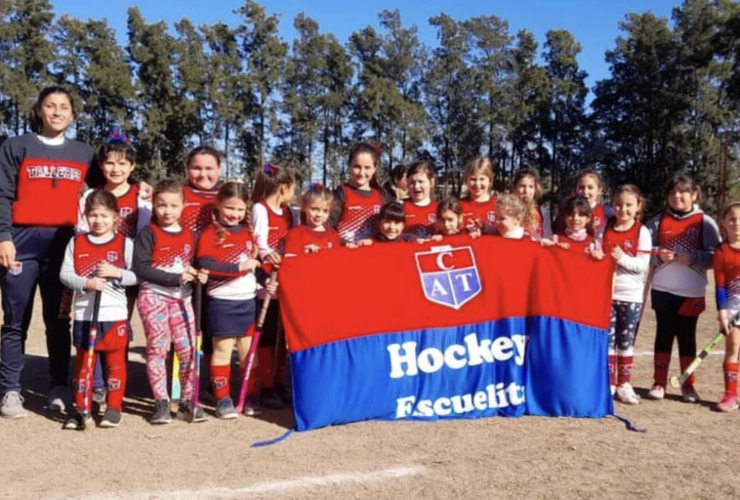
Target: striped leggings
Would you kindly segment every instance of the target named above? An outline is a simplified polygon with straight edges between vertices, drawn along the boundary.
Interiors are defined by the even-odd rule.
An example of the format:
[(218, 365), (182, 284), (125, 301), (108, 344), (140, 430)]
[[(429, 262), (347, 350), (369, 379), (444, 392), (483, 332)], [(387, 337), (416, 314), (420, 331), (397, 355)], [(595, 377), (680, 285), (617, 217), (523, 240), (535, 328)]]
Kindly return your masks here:
[(182, 386), (182, 400), (188, 400), (192, 399), (194, 380), (192, 379), (193, 371), (191, 364), (195, 334), (193, 309), (190, 300), (184, 300), (168, 297), (149, 290), (141, 290), (137, 300), (137, 306), (144, 328), (147, 341), (147, 349), (146, 360), (148, 379), (155, 399), (169, 399), (167, 387), (167, 373), (166, 360), (171, 339), (180, 364), (179, 376)]

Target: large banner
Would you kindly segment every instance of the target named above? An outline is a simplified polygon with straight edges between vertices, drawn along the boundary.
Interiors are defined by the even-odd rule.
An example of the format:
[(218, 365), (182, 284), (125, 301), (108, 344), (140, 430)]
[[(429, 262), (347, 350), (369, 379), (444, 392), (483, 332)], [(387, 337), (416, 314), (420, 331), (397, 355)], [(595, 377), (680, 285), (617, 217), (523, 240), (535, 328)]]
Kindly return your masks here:
[(541, 248), (535, 243), (486, 237), (473, 240), (463, 235), (434, 244), (380, 244), (354, 250), (339, 249), (285, 259), (279, 274), (282, 317), (292, 358), (295, 418), (298, 431), (368, 419), (411, 420), (533, 415), (599, 417), (614, 413), (609, 387), (607, 344), (613, 263), (609, 257), (600, 263), (570, 250)]

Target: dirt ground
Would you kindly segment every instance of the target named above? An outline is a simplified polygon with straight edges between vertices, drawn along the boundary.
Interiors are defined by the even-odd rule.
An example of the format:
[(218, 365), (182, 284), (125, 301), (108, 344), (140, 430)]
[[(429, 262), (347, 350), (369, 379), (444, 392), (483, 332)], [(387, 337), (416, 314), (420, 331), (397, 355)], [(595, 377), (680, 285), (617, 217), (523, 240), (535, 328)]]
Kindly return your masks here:
[[(541, 418), (462, 420), (432, 423), (366, 422), (295, 434), (276, 445), (250, 449), (251, 443), (279, 436), (293, 424), (290, 411), (266, 412), (261, 417), (193, 424), (178, 422), (156, 428), (146, 422), (153, 407), (143, 362), (143, 337), (139, 321), (134, 321), (136, 339), (131, 348), (129, 384), (122, 427), (115, 429), (93, 429), (83, 432), (61, 431), (61, 418), (44, 410), (47, 391), (45, 344), (38, 310), (29, 335), (24, 383), (26, 403), (32, 414), (26, 419), (0, 421), (0, 499), (206, 499), (283, 498), (301, 500), (331, 498), (393, 499), (400, 498), (585, 498), (715, 499), (740, 497), (740, 477), (736, 472), (739, 454), (734, 438), (740, 423), (740, 412), (721, 414), (711, 410), (722, 392), (721, 355), (711, 355), (698, 371), (698, 389), (703, 401), (697, 405), (682, 403), (674, 390), (661, 402), (645, 401), (635, 408), (615, 403), (615, 411), (647, 429), (647, 433), (630, 432), (615, 418), (598, 419)], [(647, 309), (638, 339), (635, 384), (643, 397), (651, 384), (654, 314)], [(708, 294), (708, 308), (699, 321), (699, 346), (704, 346), (716, 331), (714, 299)], [(671, 374), (679, 374), (675, 352)]]

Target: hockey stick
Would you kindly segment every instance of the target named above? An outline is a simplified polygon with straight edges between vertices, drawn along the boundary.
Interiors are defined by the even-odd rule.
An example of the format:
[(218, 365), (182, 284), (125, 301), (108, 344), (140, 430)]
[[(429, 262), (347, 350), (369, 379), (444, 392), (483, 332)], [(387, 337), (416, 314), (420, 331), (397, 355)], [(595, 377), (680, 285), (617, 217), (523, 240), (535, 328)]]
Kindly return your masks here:
[(192, 401), (193, 405), (191, 419), (192, 422), (200, 403), (200, 378), (202, 355), (202, 297), (202, 284), (199, 282), (194, 283), (193, 298), (195, 333), (194, 351), (191, 360), (191, 375), (193, 378), (193, 394)]
[(93, 362), (95, 354), (95, 348), (98, 332), (98, 321), (102, 292), (98, 290), (94, 293), (93, 313), (89, 331), (86, 365), (85, 390), (83, 400), (83, 408), (79, 424), (80, 430), (84, 430), (86, 426), (86, 421), (91, 417), (91, 406), (92, 378)]
[(719, 332), (704, 348), (688, 367), (680, 377), (673, 376), (670, 380), (670, 385), (675, 388), (682, 386), (686, 381), (696, 370), (701, 363), (725, 336), (724, 332)]
[[(250, 373), (253, 366), (255, 356), (271, 299), (271, 295), (268, 293), (264, 300), (260, 311), (255, 330), (247, 357), (247, 360), (240, 389), (239, 399), (236, 410), (239, 415), (243, 412), (246, 399)], [(276, 281), (277, 271), (274, 267), (270, 276), (268, 282), (272, 282)]]
[(181, 383), (179, 377), (179, 371), (180, 365), (179, 360), (173, 348), (172, 353), (172, 373), (171, 396), (171, 402), (179, 402), (181, 398)]

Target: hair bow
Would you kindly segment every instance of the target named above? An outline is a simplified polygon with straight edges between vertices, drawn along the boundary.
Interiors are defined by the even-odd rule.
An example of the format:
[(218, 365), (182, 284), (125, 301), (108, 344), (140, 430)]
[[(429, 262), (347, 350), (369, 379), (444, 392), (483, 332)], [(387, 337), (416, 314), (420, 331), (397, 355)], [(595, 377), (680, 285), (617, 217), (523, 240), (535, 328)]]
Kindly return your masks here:
[(262, 169), (263, 173), (269, 177), (272, 178), (276, 173), (276, 168), (274, 165), (270, 164), (265, 164)]
[(107, 137), (105, 142), (112, 143), (119, 143), (130, 144), (130, 139), (124, 132), (119, 129), (114, 129), (116, 130), (111, 131)]

